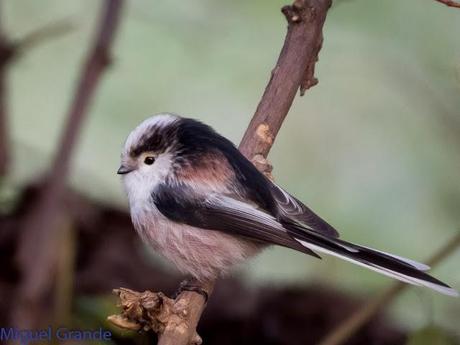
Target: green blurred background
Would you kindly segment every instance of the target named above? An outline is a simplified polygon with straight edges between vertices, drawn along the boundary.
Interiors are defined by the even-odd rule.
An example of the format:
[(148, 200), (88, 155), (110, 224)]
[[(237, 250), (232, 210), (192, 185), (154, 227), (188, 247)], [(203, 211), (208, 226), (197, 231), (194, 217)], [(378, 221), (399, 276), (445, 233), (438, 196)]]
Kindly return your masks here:
[[(338, 229), (344, 239), (423, 261), (460, 230), (460, 11), (429, 0), (340, 0), (336, 0), (328, 15), (324, 32), (324, 42), (316, 72), (320, 82), (302, 98), (297, 97), (270, 154), (276, 181), (304, 201)], [(237, 143), (249, 122), (275, 63), (284, 38), (286, 22), (279, 10), (287, 1), (273, 0), (192, 0), (128, 0), (114, 49), (114, 63), (99, 88), (83, 131), (71, 175), (71, 185), (95, 199), (126, 209), (127, 205), (116, 171), (123, 142), (130, 130), (146, 117), (155, 113), (168, 111), (200, 119)], [(84, 56), (87, 51), (101, 2), (92, 0), (4, 0), (3, 25), (10, 38), (18, 38), (40, 26), (67, 17), (76, 27), (71, 33), (30, 50), (17, 61), (10, 71), (10, 123), (14, 152), (13, 172), (7, 182), (8, 194), (45, 171), (52, 157)], [(330, 257), (321, 261), (281, 248), (271, 248), (241, 269), (241, 275), (252, 284), (311, 283), (321, 281), (354, 294), (371, 297), (392, 283), (387, 278)], [(427, 290), (411, 288), (402, 294), (389, 309), (400, 324), (415, 330), (434, 322), (460, 337), (460, 301)], [(433, 271), (436, 276), (460, 290), (460, 255), (459, 250)]]

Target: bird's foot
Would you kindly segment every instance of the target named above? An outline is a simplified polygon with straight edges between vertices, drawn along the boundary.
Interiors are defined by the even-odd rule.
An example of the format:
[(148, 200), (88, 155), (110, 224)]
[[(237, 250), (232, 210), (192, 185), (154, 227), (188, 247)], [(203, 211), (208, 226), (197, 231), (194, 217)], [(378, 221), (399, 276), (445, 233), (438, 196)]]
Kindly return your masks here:
[(204, 289), (202, 285), (198, 280), (194, 279), (187, 279), (183, 281), (182, 281), (180, 285), (178, 290), (173, 298), (177, 298), (183, 291), (190, 291), (195, 292), (203, 296), (205, 300), (205, 304), (207, 302), (209, 297), (208, 292)]

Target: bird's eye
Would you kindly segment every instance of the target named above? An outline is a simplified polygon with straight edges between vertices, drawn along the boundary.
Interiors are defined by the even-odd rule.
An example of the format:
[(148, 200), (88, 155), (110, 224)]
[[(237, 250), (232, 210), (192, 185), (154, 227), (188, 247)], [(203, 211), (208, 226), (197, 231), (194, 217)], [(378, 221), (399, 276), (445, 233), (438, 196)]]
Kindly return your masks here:
[(144, 163), (147, 165), (151, 165), (155, 162), (155, 158), (151, 156), (147, 156), (146, 158), (145, 156)]

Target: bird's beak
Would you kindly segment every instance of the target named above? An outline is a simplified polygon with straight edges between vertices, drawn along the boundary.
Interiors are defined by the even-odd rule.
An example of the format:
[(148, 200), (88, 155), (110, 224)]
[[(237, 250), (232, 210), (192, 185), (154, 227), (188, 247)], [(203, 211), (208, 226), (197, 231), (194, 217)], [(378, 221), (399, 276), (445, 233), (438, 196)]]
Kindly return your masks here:
[(130, 168), (126, 166), (122, 165), (121, 165), (117, 171), (117, 174), (127, 174), (135, 169), (131, 168)]

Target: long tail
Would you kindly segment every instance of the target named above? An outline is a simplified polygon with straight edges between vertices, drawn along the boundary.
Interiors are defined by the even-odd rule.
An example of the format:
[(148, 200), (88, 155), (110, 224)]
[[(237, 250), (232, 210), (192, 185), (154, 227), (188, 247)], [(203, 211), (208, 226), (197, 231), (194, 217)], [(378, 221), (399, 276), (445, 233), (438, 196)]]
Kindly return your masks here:
[(326, 236), (305, 228), (297, 223), (289, 222), (285, 224), (285, 227), (294, 239), (304, 246), (311, 250), (332, 255), (353, 263), (367, 268), (388, 276), (410, 284), (427, 287), (446, 295), (455, 296), (459, 295), (457, 291), (448, 286), (448, 285), (425, 273), (430, 267), (421, 263), (370, 248), (350, 243), (339, 239)]

